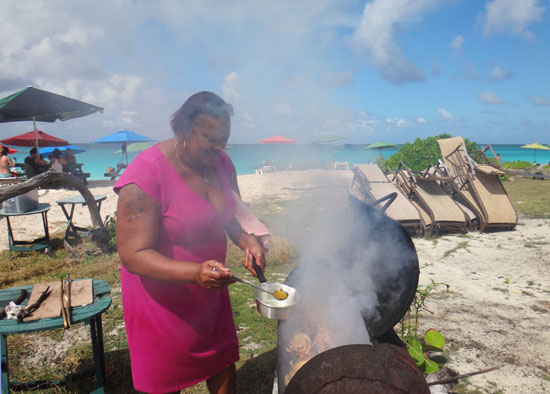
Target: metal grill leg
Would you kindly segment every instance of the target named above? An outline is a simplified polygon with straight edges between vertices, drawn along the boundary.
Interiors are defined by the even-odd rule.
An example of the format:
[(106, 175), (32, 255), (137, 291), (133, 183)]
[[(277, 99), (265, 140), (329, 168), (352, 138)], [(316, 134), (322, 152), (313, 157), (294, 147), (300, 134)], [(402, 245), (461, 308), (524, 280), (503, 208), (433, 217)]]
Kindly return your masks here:
[(93, 355), (94, 359), (95, 373), (98, 389), (102, 389), (104, 384), (105, 369), (104, 366), (104, 357), (103, 340), (102, 331), (101, 314), (96, 317), (90, 320), (90, 326), (92, 342)]
[(7, 345), (6, 336), (2, 334), (0, 339), (1, 355), (1, 376), (0, 381), (2, 394), (9, 394), (9, 385), (8, 366), (8, 362)]

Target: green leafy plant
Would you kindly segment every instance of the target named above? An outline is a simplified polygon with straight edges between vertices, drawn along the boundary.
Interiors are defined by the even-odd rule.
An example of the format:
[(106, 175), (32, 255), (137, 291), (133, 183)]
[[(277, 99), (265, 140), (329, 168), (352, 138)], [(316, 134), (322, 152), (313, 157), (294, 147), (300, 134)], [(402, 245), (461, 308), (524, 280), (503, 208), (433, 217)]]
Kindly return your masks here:
[(109, 233), (110, 238), (108, 244), (110, 250), (113, 251), (117, 251), (116, 238), (116, 210), (113, 215), (114, 216), (107, 215), (104, 221), (104, 225), (107, 230)]
[[(439, 139), (452, 138), (451, 134), (445, 133), (423, 139), (418, 138), (412, 143), (406, 143), (394, 154), (387, 160), (383, 164), (382, 168), (388, 166), (394, 170), (397, 169), (401, 161), (402, 161), (410, 168), (415, 171), (425, 170), (430, 165), (436, 165), (441, 157), (441, 155), (437, 141)], [(466, 139), (465, 138), (466, 149), (470, 152), (478, 151), (479, 149), (477, 144)]]
[(442, 334), (438, 331), (434, 329), (429, 329), (422, 338), (419, 338), (418, 332), (419, 326), (419, 316), (421, 311), (425, 309), (425, 304), (428, 298), (437, 288), (440, 284), (431, 279), (430, 283), (424, 287), (418, 286), (415, 296), (408, 311), (400, 322), (401, 329), (400, 334), (401, 339), (407, 346), (409, 353), (415, 360), (420, 369), (426, 374), (432, 373), (439, 370), (439, 365), (429, 357), (429, 352), (441, 352), (445, 344), (445, 340)]
[(424, 334), (423, 343), (414, 338), (408, 344), (408, 351), (422, 371), (426, 374), (437, 372), (439, 369), (438, 363), (429, 357), (429, 353), (434, 352), (442, 352), (445, 344), (445, 339), (441, 333), (434, 329), (430, 329)]

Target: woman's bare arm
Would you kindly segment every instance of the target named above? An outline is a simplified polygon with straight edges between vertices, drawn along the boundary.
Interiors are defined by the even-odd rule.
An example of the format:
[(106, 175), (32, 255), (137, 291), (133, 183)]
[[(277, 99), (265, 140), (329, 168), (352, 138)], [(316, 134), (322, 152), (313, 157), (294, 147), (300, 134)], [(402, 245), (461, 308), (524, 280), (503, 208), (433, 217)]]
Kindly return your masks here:
[(159, 237), (161, 221), (160, 209), (148, 195), (135, 184), (130, 184), (125, 186), (120, 190), (117, 209), (116, 238), (119, 255), (122, 263), (129, 272), (161, 280), (195, 282), (205, 287), (218, 288), (231, 283), (229, 270), (224, 269), (222, 264), (218, 263), (216, 272), (212, 269), (217, 262), (212, 260), (206, 261), (201, 264), (177, 261), (164, 256), (155, 250)]

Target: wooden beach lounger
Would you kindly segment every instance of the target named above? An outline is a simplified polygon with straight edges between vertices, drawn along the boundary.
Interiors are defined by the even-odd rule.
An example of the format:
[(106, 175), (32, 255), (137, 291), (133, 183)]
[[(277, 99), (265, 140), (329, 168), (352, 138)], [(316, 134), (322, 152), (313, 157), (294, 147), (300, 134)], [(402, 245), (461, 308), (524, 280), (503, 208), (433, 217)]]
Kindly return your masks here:
[(480, 231), (490, 228), (514, 229), (517, 223), (517, 213), (498, 176), (508, 173), (496, 167), (488, 164), (479, 164), (473, 161), (466, 150), (465, 144), (462, 137), (437, 140), (442, 156), (442, 160), (450, 176), (456, 177), (455, 184), (458, 191), (471, 206), (475, 207), (480, 214)]
[(420, 222), (423, 232), (427, 235), (431, 235), (433, 232), (433, 219), (429, 212), (422, 203), (420, 203), (414, 194), (410, 194), (410, 191), (406, 188), (403, 187), (405, 180), (403, 179), (403, 175), (400, 171), (396, 173), (389, 173), (387, 176), (388, 178), (397, 189), (401, 191), (406, 198), (408, 198), (412, 205), (415, 207), (419, 214), (420, 218)]
[(398, 222), (406, 228), (415, 232), (419, 233), (423, 230), (420, 215), (418, 211), (404, 195), (393, 185), (376, 164), (363, 164), (355, 166), (354, 175), (351, 186), (351, 194), (363, 201), (384, 211), (386, 215)]
[[(411, 201), (417, 208), (425, 221), (431, 225), (425, 229), (427, 234), (439, 234), (439, 231), (467, 233), (469, 226), (469, 220), (465, 214), (441, 186), (437, 181), (438, 177), (428, 174), (420, 174), (416, 175), (402, 163), (402, 164), (394, 176), (394, 183)], [(424, 219), (424, 216), (429, 218)]]
[(469, 231), (479, 229), (481, 218), (481, 214), (477, 209), (467, 202), (465, 198), (458, 192), (458, 189), (455, 183), (455, 178), (449, 176), (446, 169), (441, 160), (437, 166), (431, 166), (426, 170), (422, 172), (424, 177), (428, 177), (436, 182), (451, 198), (463, 213), (466, 217)]

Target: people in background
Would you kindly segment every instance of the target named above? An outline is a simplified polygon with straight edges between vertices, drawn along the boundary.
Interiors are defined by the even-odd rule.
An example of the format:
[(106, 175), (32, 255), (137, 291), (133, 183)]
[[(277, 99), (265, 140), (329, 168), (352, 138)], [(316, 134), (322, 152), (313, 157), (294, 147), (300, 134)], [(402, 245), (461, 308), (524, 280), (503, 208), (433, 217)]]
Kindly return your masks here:
[(48, 157), (50, 161), (50, 168), (55, 171), (53, 172), (59, 173), (63, 172), (62, 165), (60, 161), (60, 159), (61, 155), (59, 150), (55, 149)]
[(73, 172), (75, 168), (77, 162), (76, 158), (72, 152), (71, 148), (67, 148), (63, 157), (65, 164), (61, 165), (63, 166), (63, 171), (66, 172)]
[(8, 155), (10, 150), (6, 147), (2, 146), (0, 150), (0, 178), (5, 178), (10, 177), (12, 176), (11, 167), (15, 166), (15, 162), (16, 160), (14, 157), (13, 161)]
[(30, 178), (48, 170), (49, 168), (49, 163), (44, 160), (39, 156), (36, 148), (32, 148), (29, 153), (29, 155), (24, 159), (25, 171), (27, 178)]

